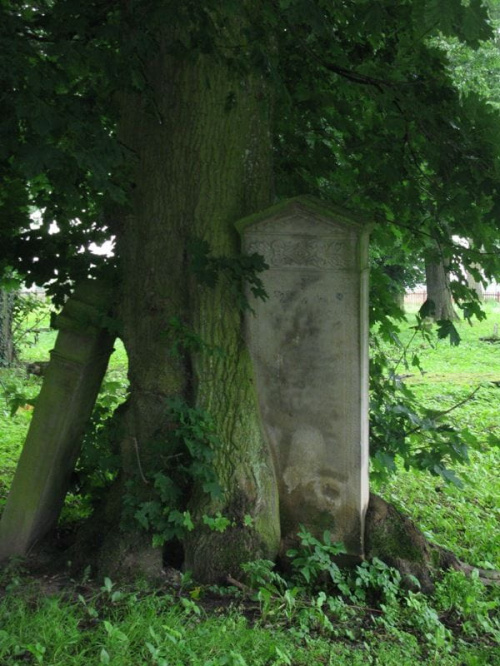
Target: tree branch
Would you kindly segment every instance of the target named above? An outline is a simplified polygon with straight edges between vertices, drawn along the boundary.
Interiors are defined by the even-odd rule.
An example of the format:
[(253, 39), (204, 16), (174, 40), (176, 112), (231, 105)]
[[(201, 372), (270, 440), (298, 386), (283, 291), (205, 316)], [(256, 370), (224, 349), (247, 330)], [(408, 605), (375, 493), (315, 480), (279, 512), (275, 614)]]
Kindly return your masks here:
[[(437, 412), (435, 416), (433, 417), (435, 420), (440, 419), (466, 403), (474, 397), (475, 395), (483, 386), (479, 385), (467, 396), (465, 398), (448, 409), (443, 411)], [(422, 426), (418, 426), (408, 431), (403, 432), (405, 437), (406, 437), (417, 432), (422, 429)]]

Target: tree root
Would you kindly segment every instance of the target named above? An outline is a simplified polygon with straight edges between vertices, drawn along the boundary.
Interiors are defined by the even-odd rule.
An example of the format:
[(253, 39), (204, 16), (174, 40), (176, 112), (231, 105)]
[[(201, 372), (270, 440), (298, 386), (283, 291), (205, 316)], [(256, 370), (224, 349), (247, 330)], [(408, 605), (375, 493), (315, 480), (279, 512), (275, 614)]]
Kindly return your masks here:
[(477, 572), (479, 580), (482, 584), (487, 586), (500, 585), (500, 570), (490, 570), (473, 566), (459, 560), (458, 566), (452, 567), (458, 570), (469, 576)]
[(412, 577), (418, 579), (422, 592), (431, 593), (434, 589), (434, 584), (441, 570), (454, 569), (468, 575), (478, 572), (480, 581), (486, 585), (500, 585), (500, 571), (485, 570), (460, 561), (451, 551), (429, 542), (408, 517), (403, 515), (393, 506), (375, 494), (371, 494), (365, 525), (365, 550), (367, 558), (377, 557), (400, 571), (406, 583), (412, 587)]

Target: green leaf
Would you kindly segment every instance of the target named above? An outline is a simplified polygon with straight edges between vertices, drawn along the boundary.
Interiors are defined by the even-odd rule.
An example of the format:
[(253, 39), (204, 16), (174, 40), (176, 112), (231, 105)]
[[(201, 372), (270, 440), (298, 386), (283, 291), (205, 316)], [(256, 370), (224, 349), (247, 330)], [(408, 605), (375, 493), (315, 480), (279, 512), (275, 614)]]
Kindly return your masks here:
[(500, 436), (497, 436), (492, 433), (489, 433), (487, 438), (488, 444), (488, 445), (500, 448)]
[(109, 654), (105, 648), (102, 648), (100, 654), (100, 664), (109, 664), (111, 660)]
[(418, 314), (421, 319), (425, 319), (434, 315), (436, 308), (435, 304), (433, 300), (427, 299), (423, 304), (419, 310)]
[(457, 346), (460, 344), (461, 338), (455, 326), (452, 321), (448, 320), (439, 320), (437, 323), (438, 327), (437, 334), (438, 334), (438, 338), (443, 339), (449, 337), (451, 346)]
[(436, 473), (440, 475), (444, 480), (454, 485), (459, 488), (463, 486), (463, 483), (460, 478), (456, 475), (454, 471), (440, 465), (435, 468)]

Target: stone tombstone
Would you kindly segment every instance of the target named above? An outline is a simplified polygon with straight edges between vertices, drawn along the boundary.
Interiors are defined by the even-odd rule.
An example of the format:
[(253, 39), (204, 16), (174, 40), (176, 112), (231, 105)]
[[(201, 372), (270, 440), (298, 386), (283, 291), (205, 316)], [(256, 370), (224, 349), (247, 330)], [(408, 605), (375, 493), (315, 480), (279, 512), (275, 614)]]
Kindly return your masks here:
[(288, 200), (238, 223), (245, 253), (262, 255), (269, 267), (261, 276), (268, 297), (266, 301), (251, 299), (253, 313), (248, 314), (246, 322), (247, 341), (254, 366), (262, 421), (273, 453), (279, 487), (282, 535), (293, 538), (301, 524), (320, 537), (328, 529), (334, 541), (342, 541), (350, 554), (363, 555), (364, 517), (369, 500), (368, 454), (368, 226), (347, 212), (307, 197)]
[(0, 523), (0, 562), (10, 557), (26, 555), (32, 546), (56, 525), (82, 443), (82, 438), (96, 399), (113, 347), (115, 336), (102, 326), (101, 321), (109, 311), (112, 301), (112, 292), (105, 284), (89, 280), (78, 286), (73, 296), (68, 300), (56, 321), (58, 335), (36, 404), (29, 430)]

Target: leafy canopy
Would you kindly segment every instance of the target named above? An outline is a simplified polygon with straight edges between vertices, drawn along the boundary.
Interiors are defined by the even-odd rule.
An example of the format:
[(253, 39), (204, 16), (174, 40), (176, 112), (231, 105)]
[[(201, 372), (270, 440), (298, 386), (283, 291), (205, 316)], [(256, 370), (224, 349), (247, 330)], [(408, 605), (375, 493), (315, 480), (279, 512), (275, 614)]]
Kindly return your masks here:
[[(145, 65), (162, 43), (174, 56), (194, 59), (207, 56), (224, 59), (243, 71), (257, 71), (267, 78), (275, 93), (275, 158), (278, 196), (311, 192), (362, 211), (378, 222), (373, 241), (383, 250), (397, 248), (402, 258), (413, 255), (434, 240), (453, 265), (480, 263), (488, 276), (498, 270), (498, 195), (500, 132), (497, 108), (484, 100), (485, 85), (464, 85), (474, 78), (461, 71), (458, 84), (450, 67), (450, 57), (458, 69), (456, 52), (491, 54), (493, 30), (481, 1), (440, 0), (372, 1), (276, 0), (269, 2), (169, 2), (165, 0), (137, 0), (119, 4), (95, 0), (83, 4), (75, 0), (1, 1), (0, 6), (1, 89), (0, 154), (1, 189), (0, 194), (0, 274), (13, 267), (38, 284), (54, 281), (52, 291), (68, 289), (68, 281), (103, 269), (102, 262), (88, 248), (118, 232), (130, 188), (129, 168), (135, 157), (117, 138), (120, 99), (130, 91), (141, 92), (155, 120), (154, 96), (149, 88)], [(247, 14), (247, 38), (240, 48), (226, 49), (224, 30), (241, 13)], [(467, 251), (449, 241), (455, 235), (473, 239), (472, 249)], [(34, 210), (41, 216), (37, 229), (32, 222)], [(158, 31), (159, 24), (171, 26), (168, 31)]]

